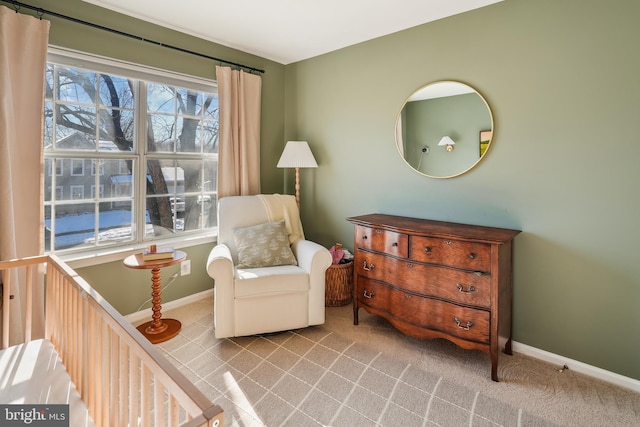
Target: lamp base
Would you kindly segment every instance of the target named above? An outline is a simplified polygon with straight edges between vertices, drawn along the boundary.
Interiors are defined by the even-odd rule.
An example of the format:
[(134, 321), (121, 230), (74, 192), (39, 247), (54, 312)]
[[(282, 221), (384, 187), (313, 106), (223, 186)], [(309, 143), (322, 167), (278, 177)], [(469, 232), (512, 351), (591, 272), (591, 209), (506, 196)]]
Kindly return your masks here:
[(298, 208), (300, 208), (300, 178), (299, 180), (300, 172), (299, 173), (300, 168), (296, 166), (295, 171), (295, 192), (296, 200)]

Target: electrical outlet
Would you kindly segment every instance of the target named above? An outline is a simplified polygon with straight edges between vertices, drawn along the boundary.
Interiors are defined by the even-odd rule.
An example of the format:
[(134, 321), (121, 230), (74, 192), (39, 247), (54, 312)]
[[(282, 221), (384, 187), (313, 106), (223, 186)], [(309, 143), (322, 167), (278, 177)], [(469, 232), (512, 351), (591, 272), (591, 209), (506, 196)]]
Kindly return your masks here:
[(189, 275), (191, 272), (191, 264), (190, 260), (185, 260), (181, 262), (181, 276)]

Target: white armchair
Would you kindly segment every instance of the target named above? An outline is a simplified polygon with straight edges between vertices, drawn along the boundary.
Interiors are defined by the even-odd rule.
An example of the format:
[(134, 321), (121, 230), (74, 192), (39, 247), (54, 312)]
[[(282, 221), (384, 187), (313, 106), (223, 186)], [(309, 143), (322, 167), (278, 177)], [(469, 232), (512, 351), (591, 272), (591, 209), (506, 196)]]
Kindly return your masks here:
[[(329, 251), (317, 243), (305, 240), (294, 196), (273, 194), (275, 195), (227, 196), (218, 201), (218, 241), (208, 257), (207, 272), (214, 280), (214, 328), (216, 338), (243, 336), (295, 329), (325, 323), (325, 273), (332, 260)], [(256, 266), (242, 267), (240, 256), (260, 245), (235, 244), (241, 230), (253, 230), (253, 226), (261, 226), (284, 221), (287, 241), (283, 246), (290, 247), (297, 265)], [(266, 233), (259, 231), (254, 237), (264, 237)], [(287, 257), (277, 259), (286, 263)]]

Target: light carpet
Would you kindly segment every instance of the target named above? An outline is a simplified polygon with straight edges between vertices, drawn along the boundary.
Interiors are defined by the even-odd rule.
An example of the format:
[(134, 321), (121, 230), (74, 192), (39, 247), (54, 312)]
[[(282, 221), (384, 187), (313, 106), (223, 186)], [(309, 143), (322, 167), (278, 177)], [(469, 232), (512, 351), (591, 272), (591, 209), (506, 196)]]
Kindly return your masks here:
[(384, 320), (360, 310), (360, 324), (354, 327), (351, 306), (327, 307), (327, 322), (323, 325), (278, 334), (217, 340), (213, 334), (212, 298), (206, 298), (188, 306), (164, 313), (164, 317), (178, 318), (184, 325), (178, 337), (158, 345), (166, 356), (213, 401), (225, 410), (225, 422), (227, 426), (496, 426), (636, 426), (640, 419), (640, 394), (569, 371), (559, 372), (558, 367), (518, 354), (501, 356), (499, 368), (500, 383), (491, 381), (489, 356), (479, 351), (465, 351), (444, 340), (416, 340), (399, 333)]

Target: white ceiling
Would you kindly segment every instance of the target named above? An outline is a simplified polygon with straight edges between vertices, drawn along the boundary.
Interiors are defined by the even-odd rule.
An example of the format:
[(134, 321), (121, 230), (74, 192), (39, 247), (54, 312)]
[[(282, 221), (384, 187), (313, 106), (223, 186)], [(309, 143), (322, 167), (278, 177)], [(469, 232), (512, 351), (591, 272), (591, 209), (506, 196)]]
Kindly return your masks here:
[(90, 3), (226, 46), (240, 50), (284, 64), (292, 63), (405, 29), (495, 3), (503, 0), (243, 0), (83, 0)]

